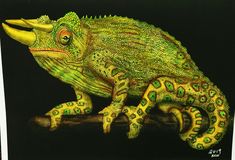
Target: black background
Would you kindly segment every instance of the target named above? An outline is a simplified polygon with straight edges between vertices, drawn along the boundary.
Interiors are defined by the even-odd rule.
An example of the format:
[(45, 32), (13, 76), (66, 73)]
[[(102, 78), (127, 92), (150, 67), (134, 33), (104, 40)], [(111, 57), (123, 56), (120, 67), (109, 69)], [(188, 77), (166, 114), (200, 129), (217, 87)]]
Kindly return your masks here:
[[(149, 159), (153, 160), (158, 159), (204, 160), (209, 159), (208, 150), (202, 151), (193, 150), (184, 142), (179, 139), (177, 133), (173, 132), (166, 132), (159, 130), (143, 130), (142, 134), (135, 140), (128, 140), (125, 134), (126, 128), (116, 128), (114, 127), (110, 135), (103, 135), (101, 126), (98, 128), (94, 126), (85, 126), (81, 128), (64, 128), (51, 133), (31, 128), (28, 124), (28, 120), (35, 115), (42, 115), (54, 106), (66, 101), (75, 99), (74, 91), (70, 87), (51, 76), (45, 71), (37, 65), (26, 46), (22, 45), (6, 36), (1, 27), (1, 41), (6, 104), (7, 116), (9, 160), (45, 159), (44, 160), (80, 159), (84, 160), (89, 159)], [(66, 13), (70, 11), (75, 11), (79, 16), (88, 15), (105, 15), (113, 14), (130, 17), (144, 21), (159, 27), (173, 35), (187, 48), (193, 59), (202, 71), (225, 93), (231, 108), (231, 113), (233, 113), (235, 89), (234, 85), (235, 79), (235, 64), (234, 59), (235, 49), (234, 45), (235, 27), (234, 23), (235, 13), (234, 1), (211, 0), (211, 1), (200, 0), (194, 1), (183, 0), (179, 1), (169, 0), (147, 0), (143, 1), (131, 0), (120, 0), (116, 1), (106, 0), (57, 0), (41, 0), (37, 1), (27, 0), (8, 0), (1, 3), (0, 9), (1, 23), (6, 19), (25, 18), (36, 18), (47, 13), (51, 19), (57, 19), (61, 17)], [(212, 149), (222, 149), (222, 154), (219, 159), (229, 160), (231, 153), (231, 142), (232, 130), (230, 129), (222, 141)], [(111, 99), (104, 99), (92, 96), (95, 113), (109, 103)]]

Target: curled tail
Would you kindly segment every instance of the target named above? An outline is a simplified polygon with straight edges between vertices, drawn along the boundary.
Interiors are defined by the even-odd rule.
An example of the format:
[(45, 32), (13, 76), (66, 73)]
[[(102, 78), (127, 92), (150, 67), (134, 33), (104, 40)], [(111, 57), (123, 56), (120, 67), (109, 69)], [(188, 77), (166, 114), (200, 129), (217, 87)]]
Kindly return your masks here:
[[(225, 133), (227, 129), (229, 121), (229, 107), (226, 99), (222, 92), (211, 82), (206, 78), (199, 79), (195, 80), (175, 78), (169, 77), (159, 77), (151, 83), (146, 92), (142, 100), (151, 99), (150, 95), (155, 95), (152, 93), (156, 93), (156, 103), (160, 104), (165, 102), (169, 103), (176, 104), (185, 108), (180, 111), (183, 112), (187, 112), (192, 119), (191, 123), (191, 127), (185, 132), (180, 134), (182, 139), (188, 141), (191, 147), (200, 150), (209, 148), (216, 144), (221, 140)], [(202, 123), (200, 109), (205, 111), (207, 113), (209, 121), (209, 127), (202, 134), (198, 134)], [(171, 111), (171, 107), (161, 106), (162, 110), (166, 110)], [(184, 107), (190, 106), (191, 109), (188, 110)], [(145, 106), (151, 106), (147, 102)], [(179, 113), (176, 117), (180, 117), (178, 119), (181, 119)], [(179, 123), (184, 123), (180, 120)], [(151, 105), (154, 106), (154, 104)]]
[[(182, 130), (183, 123), (182, 112), (185, 112), (192, 118), (191, 125), (188, 130), (183, 133), (180, 133), (181, 139), (188, 141), (191, 147), (200, 150), (209, 148), (218, 143), (222, 138), (225, 133), (228, 126), (229, 120), (229, 107), (226, 99), (222, 92), (206, 78), (194, 79), (188, 79), (172, 77), (167, 77), (163, 76), (155, 79), (150, 83), (144, 94), (140, 103), (136, 108), (134, 113), (130, 115), (130, 122), (131, 120), (130, 130), (128, 133), (129, 138), (135, 138), (139, 133), (139, 129), (144, 116), (157, 104), (159, 107), (159, 109), (166, 113), (173, 113), (179, 121), (179, 126), (181, 132)], [(200, 113), (200, 109), (205, 111), (207, 113), (209, 121), (209, 126), (206, 131), (199, 135), (200, 128), (202, 123), (202, 114)]]
[[(199, 135), (197, 135), (190, 140), (188, 141), (191, 147), (197, 149), (201, 150), (203, 149), (207, 149), (218, 143), (222, 138), (226, 132), (228, 126), (229, 120), (229, 107), (226, 99), (222, 92), (214, 85), (212, 84), (206, 85), (209, 83), (205, 83), (204, 89), (202, 93), (203, 94), (199, 96), (199, 105), (197, 106), (206, 112), (209, 118), (209, 126), (207, 130), (203, 133)], [(203, 88), (203, 82), (202, 84), (202, 90)]]

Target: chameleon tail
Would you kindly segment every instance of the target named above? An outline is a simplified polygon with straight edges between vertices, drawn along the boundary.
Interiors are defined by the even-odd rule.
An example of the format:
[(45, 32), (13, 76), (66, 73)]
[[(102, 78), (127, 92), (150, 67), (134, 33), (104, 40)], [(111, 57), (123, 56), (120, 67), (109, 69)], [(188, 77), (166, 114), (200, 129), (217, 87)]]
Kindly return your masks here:
[[(165, 113), (171, 113), (175, 116), (178, 121), (179, 127), (180, 137), (183, 141), (187, 141), (199, 134), (198, 133), (200, 129), (202, 124), (201, 125), (202, 119), (202, 115), (199, 110), (195, 107), (189, 106), (184, 107), (180, 106), (181, 105), (162, 103), (164, 104), (159, 105), (159, 109)], [(183, 113), (185, 113), (189, 116), (191, 120), (191, 124), (189, 128), (187, 130), (183, 132), (184, 125), (185, 121), (184, 123)]]
[[(222, 138), (226, 132), (227, 127), (229, 122), (229, 110), (228, 112), (229, 107), (226, 99), (222, 92), (215, 86), (211, 84), (206, 92), (210, 100), (206, 103), (205, 104), (207, 105), (200, 105), (203, 106), (199, 108), (201, 108), (208, 114), (209, 120), (209, 127), (205, 132), (200, 135), (197, 135), (190, 140), (188, 140), (189, 143), (191, 147), (199, 150), (206, 149), (207, 149), (218, 143)], [(201, 96), (201, 102), (206, 101), (205, 97)]]
[[(229, 121), (229, 109), (227, 101), (225, 97), (221, 91), (206, 78), (194, 80), (188, 79), (190, 80), (185, 79), (166, 77), (159, 77), (151, 82), (144, 94), (140, 103), (136, 108), (134, 112), (129, 116), (130, 124), (130, 130), (128, 133), (128, 138), (134, 138), (138, 136), (140, 128), (142, 127), (142, 121), (145, 115), (147, 115), (153, 107), (157, 104), (160, 106), (160, 110), (166, 113), (173, 113), (179, 121), (181, 123), (183, 123), (180, 112), (186, 112), (192, 119), (191, 123), (191, 127), (186, 131), (180, 134), (181, 139), (188, 141), (191, 147), (198, 150), (207, 149), (218, 143), (222, 138), (226, 131)], [(207, 113), (209, 120), (209, 126), (206, 131), (201, 134), (198, 134), (201, 127), (202, 121), (202, 116), (197, 108), (203, 110)], [(187, 107), (180, 110), (178, 106)], [(182, 128), (182, 124), (178, 126)]]
[(183, 108), (182, 111), (183, 112), (187, 113), (190, 116), (191, 120), (191, 125), (186, 132), (182, 133), (180, 133), (180, 137), (183, 141), (187, 141), (192, 138), (196, 135), (198, 135), (198, 133), (200, 129), (202, 124), (201, 125), (202, 120), (202, 116), (200, 112), (197, 108), (189, 106), (187, 106)]

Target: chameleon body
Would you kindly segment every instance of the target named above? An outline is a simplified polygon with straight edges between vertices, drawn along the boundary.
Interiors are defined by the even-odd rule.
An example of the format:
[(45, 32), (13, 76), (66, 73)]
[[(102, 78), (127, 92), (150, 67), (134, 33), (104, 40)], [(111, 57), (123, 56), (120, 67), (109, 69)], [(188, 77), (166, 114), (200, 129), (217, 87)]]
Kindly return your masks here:
[[(61, 121), (61, 116), (66, 115), (87, 114), (92, 111), (92, 104), (89, 94), (93, 94), (103, 97), (112, 97), (112, 102), (98, 113), (103, 115), (103, 125), (104, 133), (110, 132), (110, 127), (113, 120), (122, 112), (128, 116), (129, 120), (129, 128), (128, 137), (133, 138), (137, 137), (143, 125), (144, 119), (152, 108), (157, 108), (166, 113), (173, 113), (179, 121), (180, 136), (182, 140), (187, 141), (191, 147), (201, 150), (211, 147), (220, 141), (225, 133), (228, 125), (229, 113), (229, 107), (226, 99), (222, 92), (201, 72), (192, 60), (186, 49), (182, 46), (180, 42), (166, 32), (149, 24), (125, 17), (113, 16), (94, 18), (84, 17), (80, 18), (73, 12), (69, 12), (63, 17), (57, 20), (50, 20), (48, 16), (41, 16), (40, 18), (27, 20), (23, 19), (15, 20), (6, 20), (7, 23), (23, 27), (32, 28), (32, 31), (26, 31), (15, 29), (3, 23), (3, 28), (10, 37), (28, 46), (30, 51), (39, 65), (51, 74), (67, 84), (71, 85), (75, 92), (77, 99), (71, 102), (66, 102), (56, 106), (45, 114), (51, 116), (51, 130), (57, 129)], [(200, 129), (202, 122), (202, 115), (201, 111), (205, 112), (209, 118), (209, 125), (206, 131), (200, 134)], [(125, 106), (125, 102), (128, 96), (137, 97), (143, 97), (137, 106)], [(183, 131), (183, 122), (182, 113), (188, 114), (191, 119), (191, 126), (185, 131)]]

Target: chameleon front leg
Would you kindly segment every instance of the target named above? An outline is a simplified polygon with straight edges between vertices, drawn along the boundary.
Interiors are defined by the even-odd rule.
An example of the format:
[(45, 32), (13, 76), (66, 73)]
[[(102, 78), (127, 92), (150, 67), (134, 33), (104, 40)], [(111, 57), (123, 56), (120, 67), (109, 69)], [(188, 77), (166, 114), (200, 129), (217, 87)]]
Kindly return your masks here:
[(45, 114), (48, 116), (50, 116), (51, 120), (50, 130), (52, 131), (58, 128), (61, 122), (61, 119), (63, 115), (74, 115), (83, 114), (87, 114), (91, 113), (92, 109), (92, 103), (90, 97), (86, 94), (77, 89), (75, 89), (75, 92), (77, 100), (75, 101), (74, 101), (63, 103), (55, 107)]
[(103, 129), (104, 133), (109, 133), (111, 128), (111, 124), (113, 121), (119, 114), (121, 112), (124, 105), (125, 99), (126, 101), (127, 94), (129, 87), (129, 80), (125, 71), (115, 66), (110, 60), (105, 57), (106, 54), (111, 54), (107, 51), (101, 50), (103, 51), (98, 51), (94, 52), (91, 56), (91, 60), (89, 62), (89, 67), (91, 67), (91, 70), (95, 71), (97, 74), (107, 81), (110, 82), (113, 87), (112, 93), (112, 101), (110, 105), (106, 107), (101, 111), (100, 110), (99, 114), (103, 114)]

